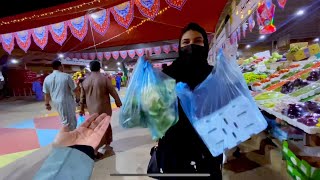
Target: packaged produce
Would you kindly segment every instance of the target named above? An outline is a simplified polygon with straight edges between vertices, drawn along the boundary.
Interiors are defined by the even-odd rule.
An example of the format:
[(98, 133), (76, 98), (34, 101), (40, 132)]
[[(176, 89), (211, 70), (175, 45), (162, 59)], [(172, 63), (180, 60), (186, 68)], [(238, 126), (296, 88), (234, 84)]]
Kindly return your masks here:
[(284, 94), (278, 92), (270, 91), (270, 92), (268, 91), (263, 93), (262, 93), (255, 96), (255, 100), (267, 100), (276, 99), (280, 98), (284, 96)]
[(175, 124), (178, 120), (177, 98), (175, 90), (176, 85), (175, 80), (169, 77), (160, 71), (154, 69), (150, 63), (142, 59), (140, 59), (137, 64), (129, 85), (127, 91), (123, 106), (120, 113), (120, 125), (125, 128), (142, 127), (147, 127), (151, 130), (152, 138), (155, 140), (161, 138), (170, 127)]
[(317, 89), (319, 88), (318, 84), (311, 84), (309, 85), (304, 87), (295, 91), (296, 92), (291, 93), (290, 96), (295, 97), (297, 97), (303, 94), (305, 94), (312, 91)]

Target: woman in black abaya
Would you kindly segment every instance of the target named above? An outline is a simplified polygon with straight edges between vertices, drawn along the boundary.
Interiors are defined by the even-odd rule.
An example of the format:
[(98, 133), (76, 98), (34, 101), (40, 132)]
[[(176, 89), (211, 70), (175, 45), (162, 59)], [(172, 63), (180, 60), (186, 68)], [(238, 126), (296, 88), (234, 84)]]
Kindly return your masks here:
[[(160, 179), (222, 179), (221, 171), (222, 155), (217, 157), (213, 157), (206, 146), (193, 127), (183, 111), (179, 102), (179, 121), (167, 131), (164, 137), (159, 140), (156, 150), (156, 158), (154, 156), (151, 162), (156, 160), (157, 168), (162, 173), (195, 173), (210, 174), (210, 177), (200, 178), (202, 177), (180, 177), (168, 177), (164, 178), (160, 177)], [(191, 23), (183, 29), (180, 39), (179, 56), (170, 66), (163, 69), (163, 72), (169, 76), (175, 79), (177, 83), (182, 82), (187, 83), (192, 90), (207, 78), (213, 67), (209, 65), (207, 61), (209, 46), (207, 35), (204, 29), (196, 23)], [(155, 171), (150, 171), (150, 166), (147, 172), (151, 173)]]

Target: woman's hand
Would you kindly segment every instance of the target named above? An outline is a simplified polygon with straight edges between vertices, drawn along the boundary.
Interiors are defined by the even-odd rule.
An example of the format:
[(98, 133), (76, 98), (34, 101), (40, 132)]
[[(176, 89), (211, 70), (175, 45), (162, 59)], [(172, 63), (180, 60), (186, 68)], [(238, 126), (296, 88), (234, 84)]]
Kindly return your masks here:
[(54, 146), (67, 147), (75, 145), (84, 145), (94, 147), (92, 148), (97, 149), (98, 146), (108, 127), (110, 123), (111, 118), (105, 114), (98, 116), (98, 114), (94, 114), (88, 119), (79, 127), (76, 129), (72, 131), (71, 132), (67, 126), (63, 127), (58, 134), (53, 144)]

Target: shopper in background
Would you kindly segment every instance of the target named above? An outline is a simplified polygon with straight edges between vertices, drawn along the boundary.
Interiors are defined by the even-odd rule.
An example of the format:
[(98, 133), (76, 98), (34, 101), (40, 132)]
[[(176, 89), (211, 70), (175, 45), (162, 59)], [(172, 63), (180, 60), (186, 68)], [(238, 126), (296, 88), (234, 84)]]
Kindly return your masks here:
[[(117, 107), (121, 107), (122, 105), (120, 98), (117, 93), (115, 89), (112, 85), (108, 77), (100, 73), (101, 66), (99, 61), (91, 61), (90, 66), (91, 74), (87, 76), (85, 80), (82, 83), (80, 103), (80, 115), (84, 115), (84, 103), (85, 101), (87, 106), (90, 114), (98, 113), (99, 115), (105, 113), (109, 116), (112, 116), (112, 111), (110, 98), (110, 94), (115, 100)], [(99, 151), (100, 153), (96, 152), (97, 158), (101, 157), (105, 154), (106, 150), (112, 150), (112, 147), (110, 147), (112, 140), (112, 129), (110, 124), (99, 146), (100, 150)]]
[(120, 75), (117, 75), (116, 78), (116, 86), (118, 90), (119, 92), (121, 88), (121, 82), (122, 80)]
[[(153, 157), (151, 158), (148, 169), (149, 173), (209, 173), (210, 177), (202, 177), (186, 178), (189, 179), (213, 179), (217, 180), (222, 179), (221, 166), (223, 157), (221, 155), (217, 157), (213, 157), (208, 149), (193, 127), (189, 120), (186, 116), (179, 102), (179, 121), (167, 131), (164, 137), (159, 140), (157, 148), (153, 148), (151, 153)], [(187, 83), (192, 90), (198, 85), (203, 82), (212, 71), (213, 67), (209, 65), (207, 61), (209, 46), (207, 35), (205, 30), (197, 24), (191, 23), (183, 29), (180, 39), (179, 56), (170, 66), (163, 69), (164, 73), (175, 79), (177, 83), (182, 82)], [(172, 177), (170, 178), (159, 178), (162, 179), (176, 179), (176, 177)]]
[(43, 91), (45, 95), (45, 105), (47, 110), (50, 111), (52, 108), (50, 104), (50, 100), (52, 101), (53, 105), (59, 113), (63, 125), (67, 126), (71, 129), (69, 130), (73, 130), (77, 127), (76, 112), (75, 114), (76, 109), (76, 105), (73, 94), (76, 89), (76, 85), (73, 80), (71, 76), (63, 72), (63, 67), (60, 61), (57, 60), (52, 63), (53, 72), (45, 78), (43, 86)]
[(41, 77), (35, 79), (35, 80), (32, 84), (32, 91), (35, 92), (36, 96), (36, 100), (39, 101), (43, 101), (43, 95), (41, 82), (40, 78)]
[(57, 135), (55, 140), (53, 144), (53, 148), (48, 157), (44, 162), (39, 170), (33, 179), (36, 180), (61, 180), (59, 179), (68, 180), (74, 179), (81, 180), (89, 180), (91, 176), (94, 165), (94, 151), (98, 146), (108, 127), (110, 122), (110, 117), (105, 114), (100, 115), (94, 114), (79, 127), (72, 131), (67, 127), (63, 127)]

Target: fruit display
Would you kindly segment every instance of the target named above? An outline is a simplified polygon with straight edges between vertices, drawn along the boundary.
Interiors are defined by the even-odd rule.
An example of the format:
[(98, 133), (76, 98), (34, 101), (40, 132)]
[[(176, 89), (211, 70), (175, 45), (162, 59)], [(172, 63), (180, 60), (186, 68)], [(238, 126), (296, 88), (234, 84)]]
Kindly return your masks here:
[(265, 74), (258, 74), (251, 72), (246, 72), (248, 73), (243, 73), (243, 75), (247, 84), (250, 84), (255, 82), (258, 81), (262, 80), (267, 78), (267, 75)]
[(296, 92), (294, 92), (289, 95), (293, 97), (297, 97), (299, 96), (307, 93), (311, 91), (315, 90), (319, 88), (319, 85), (317, 84), (311, 84), (309, 85), (304, 87), (295, 91)]
[(277, 92), (270, 91), (272, 92), (270, 92), (269, 91), (259, 94), (254, 97), (256, 101), (257, 100), (267, 100), (278, 99), (284, 96), (284, 94)]
[(283, 109), (281, 113), (286, 116), (287, 116), (292, 119), (300, 118), (308, 114), (308, 111), (305, 105), (303, 104), (289, 104), (287, 108)]
[(309, 76), (306, 78), (308, 81), (318, 81), (320, 77), (318, 76), (320, 76), (319, 72), (314, 70), (315, 71), (310, 72)]
[(276, 73), (272, 74), (271, 73), (270, 78), (276, 78), (280, 76), (280, 74)]
[(284, 94), (288, 94), (293, 92), (293, 91), (305, 86), (307, 86), (309, 83), (305, 81), (304, 81), (301, 79), (296, 79), (296, 80), (292, 82), (293, 81), (289, 81), (284, 84), (281, 88), (280, 92)]
[(294, 75), (299, 71), (291, 71), (293, 72), (289, 72), (281, 77), (280, 79), (286, 79), (293, 76)]
[(307, 115), (298, 119), (297, 121), (308, 126), (314, 126), (318, 124), (318, 120), (320, 117), (320, 115), (318, 114), (310, 114), (308, 115)]
[(313, 64), (314, 63), (309, 63), (305, 65), (302, 69), (306, 69), (311, 67)]
[(243, 61), (243, 65), (246, 65), (251, 63), (257, 59), (259, 57), (254, 56), (252, 57), (251, 57), (247, 59), (246, 59)]
[(266, 61), (265, 62), (266, 65), (276, 62), (282, 61), (286, 61), (286, 58), (279, 54), (280, 53), (275, 52), (271, 54), (273, 55)]
[[(263, 78), (259, 79), (258, 69), (257, 65), (255, 71), (250, 73), (244, 73), (245, 78), (247, 83), (251, 85), (253, 92), (255, 92), (254, 98), (258, 103), (260, 108), (271, 114), (304, 131), (311, 134), (320, 133), (320, 61), (316, 61), (316, 59), (309, 59), (305, 61), (290, 63), (292, 62), (287, 61), (285, 53), (283, 56), (274, 52), (270, 58), (259, 62), (249, 58), (252, 66), (255, 62), (264, 63), (268, 68), (264, 74)], [(300, 48), (296, 49), (292, 48), (290, 52), (299, 51)], [(288, 62), (280, 63), (284, 61)]]

